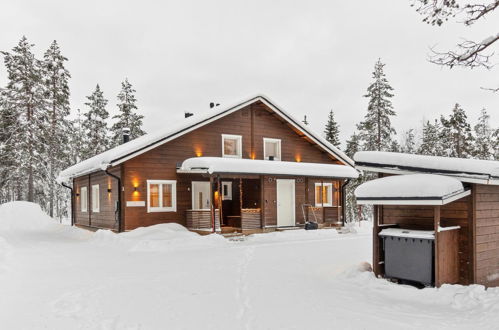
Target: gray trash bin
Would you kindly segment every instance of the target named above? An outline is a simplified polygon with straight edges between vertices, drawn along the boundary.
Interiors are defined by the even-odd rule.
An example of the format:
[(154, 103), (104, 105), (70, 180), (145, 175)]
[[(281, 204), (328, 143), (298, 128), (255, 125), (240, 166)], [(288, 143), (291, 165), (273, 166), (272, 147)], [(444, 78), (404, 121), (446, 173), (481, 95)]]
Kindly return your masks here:
[(434, 281), (434, 231), (411, 230), (396, 228), (388, 228), (382, 230), (379, 235), (383, 242), (385, 277), (418, 282), (427, 285), (433, 285)]

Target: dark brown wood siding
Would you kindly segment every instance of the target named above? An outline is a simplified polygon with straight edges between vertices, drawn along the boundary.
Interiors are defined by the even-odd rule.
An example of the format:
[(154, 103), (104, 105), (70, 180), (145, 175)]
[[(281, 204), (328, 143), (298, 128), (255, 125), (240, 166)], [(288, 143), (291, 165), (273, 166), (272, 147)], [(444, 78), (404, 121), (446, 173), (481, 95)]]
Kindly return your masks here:
[(475, 239), (476, 245), (476, 270), (475, 279), (476, 283), (488, 286), (499, 286), (499, 186), (495, 185), (480, 185), (475, 185), (476, 193), (475, 193), (476, 235)]
[[(441, 206), (441, 224), (443, 227), (452, 226), (460, 226), (459, 233), (459, 283), (464, 284), (469, 284), (472, 280), (472, 272), (471, 268), (473, 251), (469, 244), (469, 222), (468, 215), (471, 196), (468, 196), (457, 201)], [(402, 206), (394, 205), (385, 205), (377, 207), (380, 209), (380, 224), (397, 224), (404, 228), (408, 228), (432, 230), (434, 222), (434, 206), (406, 205)]]
[[(281, 139), (282, 160), (324, 163), (335, 163), (339, 162), (292, 130), (288, 125), (278, 118), (262, 103), (258, 102), (206, 125), (134, 158), (124, 162), (124, 201), (147, 201), (147, 180), (177, 180), (177, 212), (147, 213), (147, 207), (126, 207), (125, 229), (129, 230), (137, 227), (169, 222), (177, 222), (185, 226), (185, 215), (187, 210), (191, 208), (191, 180), (207, 180), (207, 178), (198, 177), (176, 173), (176, 166), (187, 158), (199, 156), (222, 157), (222, 134), (242, 135), (242, 157), (248, 159), (253, 157), (257, 159), (263, 159), (263, 137)], [(270, 207), (276, 200), (275, 182), (269, 182), (268, 177), (264, 177), (262, 182), (263, 196), (262, 204), (264, 225), (271, 226), (276, 224), (276, 210), (275, 205)], [(297, 190), (296, 217), (298, 222), (303, 222), (301, 208), (304, 198), (304, 183), (299, 182), (295, 185)]]
[[(118, 185), (117, 180), (109, 176), (104, 171), (101, 171), (80, 177), (75, 179), (75, 193), (80, 195), (75, 197), (75, 211), (74, 213), (76, 225), (89, 226), (99, 228), (118, 230), (118, 223), (116, 222), (115, 211), (115, 206), (118, 199)], [(92, 212), (92, 185), (99, 184), (100, 207), (98, 212)], [(87, 212), (81, 212), (81, 187), (87, 187)], [(109, 172), (119, 177), (120, 175), (120, 168), (119, 166), (109, 170)], [(107, 191), (111, 188), (111, 192)]]

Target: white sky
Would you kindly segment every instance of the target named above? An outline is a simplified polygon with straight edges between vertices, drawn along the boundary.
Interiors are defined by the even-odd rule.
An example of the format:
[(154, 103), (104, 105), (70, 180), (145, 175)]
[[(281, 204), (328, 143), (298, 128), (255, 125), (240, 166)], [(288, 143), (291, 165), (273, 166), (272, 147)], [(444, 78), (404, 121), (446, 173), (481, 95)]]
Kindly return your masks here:
[[(425, 25), (408, 1), (393, 0), (379, 1), (233, 1), (118, 1), (114, 3), (103, 1), (21, 1), (2, 3), (0, 14), (0, 50), (12, 50), (23, 34), (35, 45), (35, 51), (39, 57), (54, 38), (58, 41), (65, 56), (69, 58), (67, 66), (71, 73), (72, 109), (83, 108), (86, 98), (99, 82), (109, 102), (108, 109), (112, 115), (116, 112), (116, 96), (124, 78), (128, 77), (137, 92), (139, 110), (145, 117), (145, 129), (150, 132), (171, 124), (172, 120), (181, 120), (184, 111), (199, 112), (208, 110), (209, 101), (215, 101), (226, 105), (258, 93), (264, 93), (286, 110), (301, 119), (306, 113), (313, 128), (322, 131), (329, 109), (333, 108), (340, 126), (342, 140), (349, 137), (366, 112), (367, 100), (363, 96), (370, 81), (374, 64), (379, 56), (386, 65), (387, 76), (395, 90), (394, 105), (398, 115), (394, 122), (399, 132), (412, 127), (419, 128), (423, 118), (432, 119), (442, 113), (448, 114), (457, 101), (463, 106), (471, 120), (475, 121), (481, 108), (486, 106), (495, 127), (499, 126), (499, 94), (480, 90), (480, 86), (497, 87), (497, 68), (491, 71), (480, 69), (444, 69), (427, 62), (428, 47), (437, 44), (444, 48), (453, 46), (460, 37), (483, 39), (496, 32), (498, 13), (494, 13), (484, 21), (470, 28), (452, 22), (440, 28)], [(0, 69), (0, 84), (5, 84), (6, 75), (3, 65)]]

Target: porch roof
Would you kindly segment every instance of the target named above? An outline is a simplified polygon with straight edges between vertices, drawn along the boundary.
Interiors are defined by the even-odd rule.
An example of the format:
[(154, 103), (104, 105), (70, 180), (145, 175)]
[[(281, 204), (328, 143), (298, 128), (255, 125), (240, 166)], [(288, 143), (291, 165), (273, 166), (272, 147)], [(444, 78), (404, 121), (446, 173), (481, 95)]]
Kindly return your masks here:
[(240, 174), (279, 175), (302, 176), (316, 177), (339, 178), (358, 178), (358, 173), (354, 168), (344, 165), (313, 163), (279, 161), (259, 160), (230, 158), (214, 157), (196, 157), (185, 160), (177, 171), (177, 173), (192, 173), (215, 174)]
[(440, 175), (428, 174), (408, 174), (385, 177), (369, 181), (360, 185), (355, 191), (355, 195), (357, 199), (357, 204), (390, 205), (443, 205), (469, 195), (470, 191), (464, 189), (462, 182), (457, 179)]

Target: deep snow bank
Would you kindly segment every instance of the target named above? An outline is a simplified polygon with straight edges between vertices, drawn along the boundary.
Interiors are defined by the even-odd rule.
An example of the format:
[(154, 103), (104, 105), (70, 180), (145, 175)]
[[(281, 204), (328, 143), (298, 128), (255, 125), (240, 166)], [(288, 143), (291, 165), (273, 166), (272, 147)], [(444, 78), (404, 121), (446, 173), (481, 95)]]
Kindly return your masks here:
[(92, 241), (96, 243), (105, 245), (110, 244), (116, 244), (126, 248), (131, 251), (166, 252), (172, 250), (191, 248), (223, 246), (229, 242), (222, 236), (217, 234), (212, 234), (203, 236), (189, 230), (179, 224), (173, 223), (166, 223), (145, 227), (140, 227), (131, 231), (117, 234), (108, 230), (98, 230), (93, 236)]
[(37, 230), (51, 226), (56, 225), (56, 221), (42, 211), (39, 205), (34, 203), (22, 201), (16, 201), (14, 202), (10, 202), (0, 205), (0, 231), (25, 230)]

